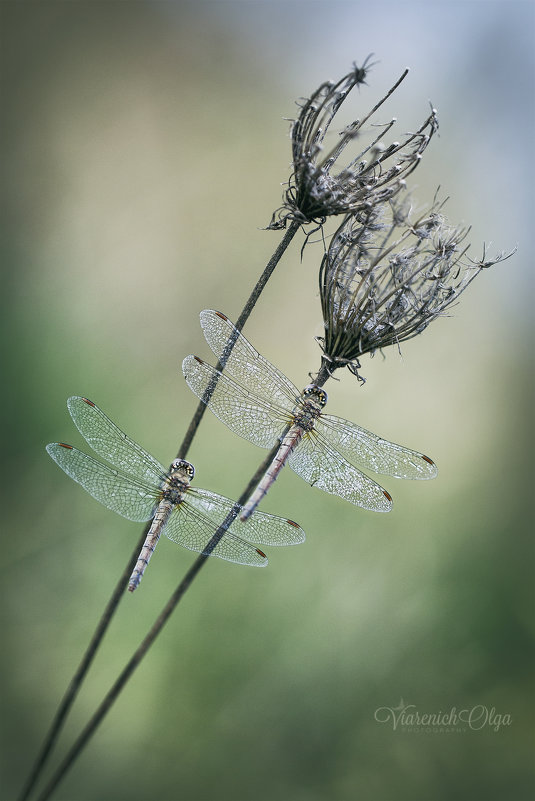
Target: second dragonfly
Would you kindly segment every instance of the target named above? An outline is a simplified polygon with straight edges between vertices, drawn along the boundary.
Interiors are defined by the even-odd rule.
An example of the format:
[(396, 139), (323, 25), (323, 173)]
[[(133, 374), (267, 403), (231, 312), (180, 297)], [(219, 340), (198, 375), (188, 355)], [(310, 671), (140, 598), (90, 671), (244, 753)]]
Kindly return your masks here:
[(286, 463), (309, 484), (371, 511), (388, 512), (392, 507), (392, 496), (358, 468), (368, 469), (378, 473), (405, 479), (429, 479), (437, 476), (437, 468), (433, 461), (423, 454), (388, 441), (344, 419), (322, 413), (328, 398), (325, 389), (311, 383), (301, 392), (276, 368), (260, 355), (224, 314), (213, 310), (203, 310), (200, 315), (201, 326), (208, 344), (224, 367), (224, 372), (219, 371), (196, 356), (190, 355), (184, 359), (182, 369), (189, 387), (233, 432), (261, 447), (271, 448), (278, 439), (280, 447), (266, 473), (242, 510), (239, 518), (244, 521), (252, 514)]
[[(244, 526), (235, 519), (241, 508), (236, 502), (212, 492), (191, 486), (195, 471), (192, 464), (183, 459), (175, 458), (168, 471), (152, 456), (117, 427), (94, 402), (80, 396), (72, 396), (67, 402), (69, 412), (75, 424), (90, 447), (108, 463), (102, 462), (64, 442), (49, 443), (47, 452), (61, 469), (104, 506), (132, 521), (152, 521), (129, 582), (129, 590), (134, 591), (139, 584), (161, 534), (188, 549), (236, 563), (262, 567), (267, 565), (267, 556), (244, 536)], [(258, 512), (247, 526), (247, 535), (260, 545), (290, 545), (302, 543), (305, 538), (303, 530), (292, 520)]]

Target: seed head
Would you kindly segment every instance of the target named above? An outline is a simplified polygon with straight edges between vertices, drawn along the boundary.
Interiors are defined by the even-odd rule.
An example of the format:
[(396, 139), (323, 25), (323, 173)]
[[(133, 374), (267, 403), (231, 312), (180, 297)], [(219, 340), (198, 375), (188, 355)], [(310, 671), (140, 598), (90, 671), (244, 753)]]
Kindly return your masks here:
[(469, 245), (465, 244), (470, 228), (451, 226), (441, 212), (444, 204), (435, 198), (430, 208), (412, 222), (410, 197), (399, 195), (386, 202), (347, 216), (334, 235), (320, 267), (320, 290), (325, 336), (319, 339), (323, 352), (321, 374), (326, 377), (336, 369), (346, 365), (359, 379), (360, 357), (390, 345), (397, 345), (423, 332), (434, 319), (443, 316), (480, 272), (511, 255), (499, 254), (487, 261), (484, 247), (482, 258), (474, 262), (466, 256)]
[(342, 130), (336, 143), (330, 150), (324, 151), (324, 140), (336, 114), (352, 89), (363, 83), (371, 66), (368, 58), (360, 68), (353, 64), (353, 69), (336, 83), (325, 82), (307, 99), (302, 101), (300, 114), (292, 123), (291, 131), (292, 147), (292, 173), (284, 194), (284, 203), (273, 215), (269, 228), (273, 229), (284, 228), (289, 219), (305, 224), (311, 222), (322, 225), (329, 216), (369, 209), (378, 203), (386, 201), (404, 188), (404, 180), (417, 166), (432, 136), (439, 126), (434, 108), (417, 131), (405, 134), (402, 141), (385, 145), (382, 140), (396, 122), (395, 118), (385, 124), (370, 123), (377, 131), (346, 166), (340, 167), (339, 160), (347, 145), (358, 138), (375, 113), (406, 77), (407, 69), (382, 99), (361, 120), (357, 119)]

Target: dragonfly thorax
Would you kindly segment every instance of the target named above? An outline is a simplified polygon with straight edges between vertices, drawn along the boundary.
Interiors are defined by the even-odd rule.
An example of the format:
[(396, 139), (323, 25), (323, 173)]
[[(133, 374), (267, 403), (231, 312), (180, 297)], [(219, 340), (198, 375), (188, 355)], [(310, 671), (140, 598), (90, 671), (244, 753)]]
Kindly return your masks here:
[(293, 422), (305, 431), (311, 431), (314, 427), (316, 421), (320, 416), (323, 408), (327, 401), (327, 394), (323, 389), (311, 384), (303, 390), (301, 399), (294, 414)]
[(184, 494), (189, 489), (191, 480), (193, 479), (195, 471), (193, 465), (185, 460), (181, 459), (175, 459), (172, 463), (169, 471), (162, 486), (161, 499), (176, 504), (180, 503)]

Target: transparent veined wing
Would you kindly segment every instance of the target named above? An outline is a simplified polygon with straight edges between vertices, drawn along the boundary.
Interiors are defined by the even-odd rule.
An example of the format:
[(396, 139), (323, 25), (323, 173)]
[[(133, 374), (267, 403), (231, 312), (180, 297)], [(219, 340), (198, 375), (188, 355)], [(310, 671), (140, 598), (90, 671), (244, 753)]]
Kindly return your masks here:
[(290, 454), (288, 460), (289, 466), (301, 477), (311, 485), (342, 498), (365, 509), (378, 512), (388, 512), (392, 507), (392, 499), (380, 485), (362, 473), (328, 445), (315, 430), (304, 437)]
[(158, 488), (147, 482), (128, 476), (82, 452), (71, 446), (60, 443), (50, 443), (46, 448), (49, 454), (64, 472), (78, 483), (97, 500), (109, 509), (130, 520), (140, 522), (149, 520), (153, 515), (158, 499)]
[[(261, 512), (255, 512), (244, 524), (237, 518), (229, 529), (234, 534), (245, 537), (252, 542), (264, 545), (275, 546), (284, 546), (300, 544), (305, 541), (305, 533), (301, 527), (292, 520)], [(222, 496), (203, 489), (194, 488), (188, 491), (187, 496), (188, 502), (197, 508), (217, 523), (224, 519), (234, 506), (235, 502)]]
[[(223, 522), (224, 517), (215, 522), (200, 511), (191, 503), (185, 500), (173, 510), (163, 530), (164, 534), (171, 540), (189, 549), (200, 553), (204, 552), (206, 547), (219, 526)], [(227, 530), (211, 554), (225, 560), (241, 564), (262, 567), (266, 566), (268, 562), (266, 555), (252, 544)]]
[(123, 432), (91, 401), (83, 397), (73, 396), (68, 399), (67, 404), (71, 416), (79, 431), (93, 450), (125, 474), (153, 484), (157, 485), (165, 478), (166, 470), (162, 465), (140, 446), (132, 440)]
[(226, 350), (229, 339), (235, 342), (225, 364), (224, 371), (245, 388), (263, 398), (271, 401), (290, 413), (301, 394), (288, 378), (260, 354), (256, 350), (225, 315), (213, 310), (205, 310), (200, 313), (200, 322), (204, 335), (209, 346), (219, 360)]
[(190, 355), (185, 358), (182, 365), (183, 374), (190, 389), (202, 400), (209, 386), (213, 386), (214, 380), (219, 376), (208, 405), (213, 414), (217, 417), (235, 433), (261, 447), (270, 448), (274, 445), (289, 421), (290, 414), (248, 391), (224, 374), (219, 373), (215, 368), (195, 356)]
[(342, 418), (322, 414), (316, 425), (317, 432), (327, 440), (329, 444), (354, 465), (377, 473), (405, 479), (431, 479), (437, 475), (437, 468), (433, 461), (423, 454), (388, 441)]

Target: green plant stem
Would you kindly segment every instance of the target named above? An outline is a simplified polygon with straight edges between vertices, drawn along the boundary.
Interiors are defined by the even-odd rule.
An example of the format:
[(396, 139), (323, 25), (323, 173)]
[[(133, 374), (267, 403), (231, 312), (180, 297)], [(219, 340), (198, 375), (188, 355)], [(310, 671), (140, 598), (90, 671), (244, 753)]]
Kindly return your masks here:
[(205, 551), (198, 556), (164, 607), (147, 634), (91, 718), (42, 792), (38, 797), (38, 801), (46, 801), (60, 782), (82, 751), (154, 641), (214, 549), (265, 472), (278, 450), (278, 442), (259, 467), (236, 503), (207, 545)]
[[(82, 684), (121, 599), (150, 526), (150, 521), (145, 527), (143, 533), (108, 602), (87, 649), (76, 671), (60, 704), (29, 776), (19, 797), (19, 801), (26, 801), (35, 785), (46, 763), (63, 726), (64, 722)], [(241, 331), (263, 290), (281, 258), (300, 227), (299, 223), (294, 221), (290, 224), (277, 248), (273, 254), (252, 291), (236, 323), (236, 328)], [(177, 458), (185, 458), (202, 419), (206, 406), (200, 400), (178, 451)], [(186, 591), (194, 577), (204, 562), (202, 559), (199, 567), (193, 573), (182, 592)], [(218, 362), (218, 369), (223, 366)]]

